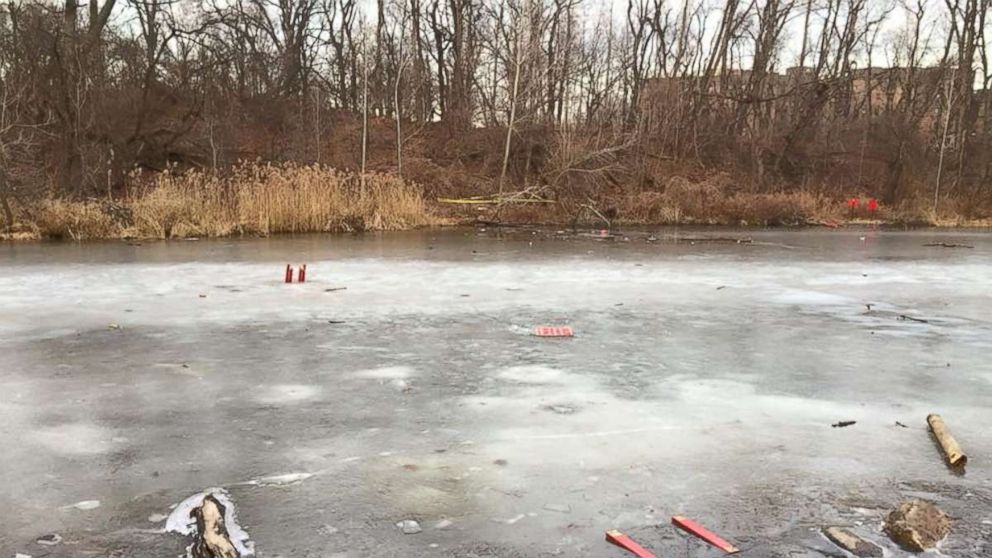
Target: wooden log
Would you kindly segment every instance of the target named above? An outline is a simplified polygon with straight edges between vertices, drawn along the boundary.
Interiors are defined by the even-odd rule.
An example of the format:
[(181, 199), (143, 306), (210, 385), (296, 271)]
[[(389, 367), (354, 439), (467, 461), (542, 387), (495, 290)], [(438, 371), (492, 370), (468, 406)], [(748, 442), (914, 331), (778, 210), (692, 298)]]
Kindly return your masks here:
[(959, 444), (950, 433), (945, 424), (941, 416), (936, 414), (929, 414), (927, 420), (931, 431), (938, 442), (942, 450), (949, 465), (953, 467), (964, 467), (967, 463), (967, 457), (963, 452)]
[(846, 530), (839, 527), (830, 527), (823, 530), (824, 535), (837, 546), (854, 555), (863, 558), (879, 558), (883, 556), (883, 552), (881, 548), (874, 544), (869, 542)]
[(200, 506), (192, 510), (190, 514), (197, 522), (197, 539), (191, 550), (191, 558), (241, 558), (240, 554), (231, 541), (225, 523), (225, 506), (212, 495), (207, 495)]

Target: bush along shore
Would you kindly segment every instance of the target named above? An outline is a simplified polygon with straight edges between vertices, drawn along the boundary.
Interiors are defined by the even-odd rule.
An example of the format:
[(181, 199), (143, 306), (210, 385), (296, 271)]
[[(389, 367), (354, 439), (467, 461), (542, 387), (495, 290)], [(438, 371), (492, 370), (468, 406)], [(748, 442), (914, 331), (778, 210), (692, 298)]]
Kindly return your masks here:
[(907, 200), (897, 206), (868, 211), (864, 204), (852, 209), (849, 201), (806, 190), (772, 193), (732, 192), (725, 174), (695, 182), (677, 176), (668, 180), (662, 191), (646, 191), (593, 198), (563, 195), (547, 200), (528, 191), (454, 199), (428, 199), (424, 187), (389, 173), (344, 171), (316, 165), (243, 163), (223, 174), (205, 170), (174, 171), (132, 175), (128, 194), (114, 198), (75, 200), (52, 198), (16, 200), (5, 208), (0, 239), (92, 239), (263, 236), (271, 234), (402, 230), (428, 226), (489, 223), (606, 227), (629, 225), (832, 226), (873, 223), (919, 226), (991, 226), (988, 220), (968, 219), (955, 214), (951, 206), (940, 215), (931, 212), (924, 200)]

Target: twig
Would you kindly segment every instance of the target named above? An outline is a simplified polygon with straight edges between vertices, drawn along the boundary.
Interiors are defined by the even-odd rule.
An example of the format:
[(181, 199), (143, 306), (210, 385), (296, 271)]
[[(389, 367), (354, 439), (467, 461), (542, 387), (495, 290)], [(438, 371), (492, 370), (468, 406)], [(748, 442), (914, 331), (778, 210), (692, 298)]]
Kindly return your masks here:
[(950, 243), (938, 242), (940, 243), (934, 242), (936, 243), (927, 243), (922, 245), (925, 247), (932, 247), (955, 248), (962, 248), (973, 249), (975, 246), (970, 245), (955, 243)]
[(581, 204), (581, 207), (588, 209), (605, 222), (608, 229), (611, 229), (612, 227), (611, 221), (607, 218), (592, 205), (592, 201), (588, 204)]
[(486, 205), (512, 203), (537, 203), (552, 204), (557, 203), (553, 200), (532, 197), (528, 198), (519, 197), (526, 192), (511, 194), (505, 194), (501, 196), (487, 198), (481, 197), (463, 198), (459, 199), (447, 198), (438, 198), (436, 202), (447, 204), (480, 205)]
[(750, 244), (754, 241), (749, 237), (733, 238), (735, 237), (677, 237), (675, 240), (679, 242), (722, 242), (742, 244)]
[(905, 315), (899, 315), (899, 319), (902, 320), (907, 320), (916, 322), (921, 323), (930, 323), (929, 321), (925, 319), (917, 318)]

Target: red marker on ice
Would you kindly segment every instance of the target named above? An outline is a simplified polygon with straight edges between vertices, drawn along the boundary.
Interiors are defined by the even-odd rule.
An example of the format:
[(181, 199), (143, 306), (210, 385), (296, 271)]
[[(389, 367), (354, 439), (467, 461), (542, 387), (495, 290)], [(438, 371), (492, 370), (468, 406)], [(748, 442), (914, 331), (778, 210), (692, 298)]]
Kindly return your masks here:
[(720, 549), (729, 554), (740, 552), (740, 549), (708, 530), (700, 524), (690, 519), (680, 516), (672, 516), (672, 524), (681, 529), (691, 534), (713, 546)]
[(606, 540), (611, 543), (630, 552), (639, 558), (658, 558), (653, 554), (641, 546), (628, 536), (616, 530), (610, 530), (606, 532)]

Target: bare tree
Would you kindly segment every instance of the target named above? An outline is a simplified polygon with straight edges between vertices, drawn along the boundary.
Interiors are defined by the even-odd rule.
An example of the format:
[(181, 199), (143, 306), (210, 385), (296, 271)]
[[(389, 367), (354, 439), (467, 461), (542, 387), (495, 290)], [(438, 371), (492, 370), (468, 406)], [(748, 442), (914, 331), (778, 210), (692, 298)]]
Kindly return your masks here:
[[(115, 196), (129, 187), (132, 170), (206, 166), (222, 173), (237, 160), (311, 161), (363, 170), (390, 167), (413, 177), (410, 159), (428, 160), (437, 171), (458, 177), (435, 181), (445, 187), (506, 191), (511, 183), (584, 197), (581, 203), (597, 207), (599, 195), (634, 195), (646, 189), (665, 190), (669, 172), (704, 176), (727, 172), (741, 189), (817, 187), (829, 194), (865, 189), (889, 203), (932, 196), (934, 211), (951, 198), (985, 201), (992, 186), (992, 64), (989, 53), (991, 0), (629, 0), (621, 5), (578, 0), (244, 0), (204, 0), (197, 11), (182, 10), (178, 0), (98, 0), (88, 3), (9, 0), (0, 7), (0, 77), (4, 98), (2, 206), (27, 190), (71, 197)], [(395, 134), (395, 150), (379, 150), (383, 136)], [(566, 180), (582, 186), (562, 188)]]
[(516, 118), (519, 97), (521, 76), (524, 66), (530, 38), (527, 34), (528, 30), (528, 17), (529, 13), (522, 4), (525, 0), (511, 0), (508, 4), (510, 14), (510, 28), (508, 32), (510, 37), (507, 43), (508, 58), (512, 72), (512, 86), (509, 104), (509, 112), (502, 164), (499, 179), (499, 198), (502, 199), (509, 161), (511, 145)]
[[(400, 4), (400, 18), (392, 33), (396, 37), (393, 41), (397, 45), (397, 60), (393, 91), (393, 106), (396, 129), (396, 152), (397, 174), (402, 176), (403, 132), (402, 128), (403, 112), (400, 95), (400, 90), (403, 77), (403, 72), (408, 63), (408, 56), (404, 49), (404, 43), (403, 36), (405, 32), (408, 16), (406, 4)], [(418, 39), (413, 37), (414, 42)]]
[(35, 161), (34, 152), (38, 145), (38, 137), (46, 123), (31, 123), (24, 118), (31, 102), (27, 85), (10, 83), (4, 76), (3, 69), (0, 65), (0, 206), (4, 219), (4, 229), (9, 230), (15, 223), (14, 215), (11, 206), (11, 198), (15, 196), (17, 185), (29, 172)]

